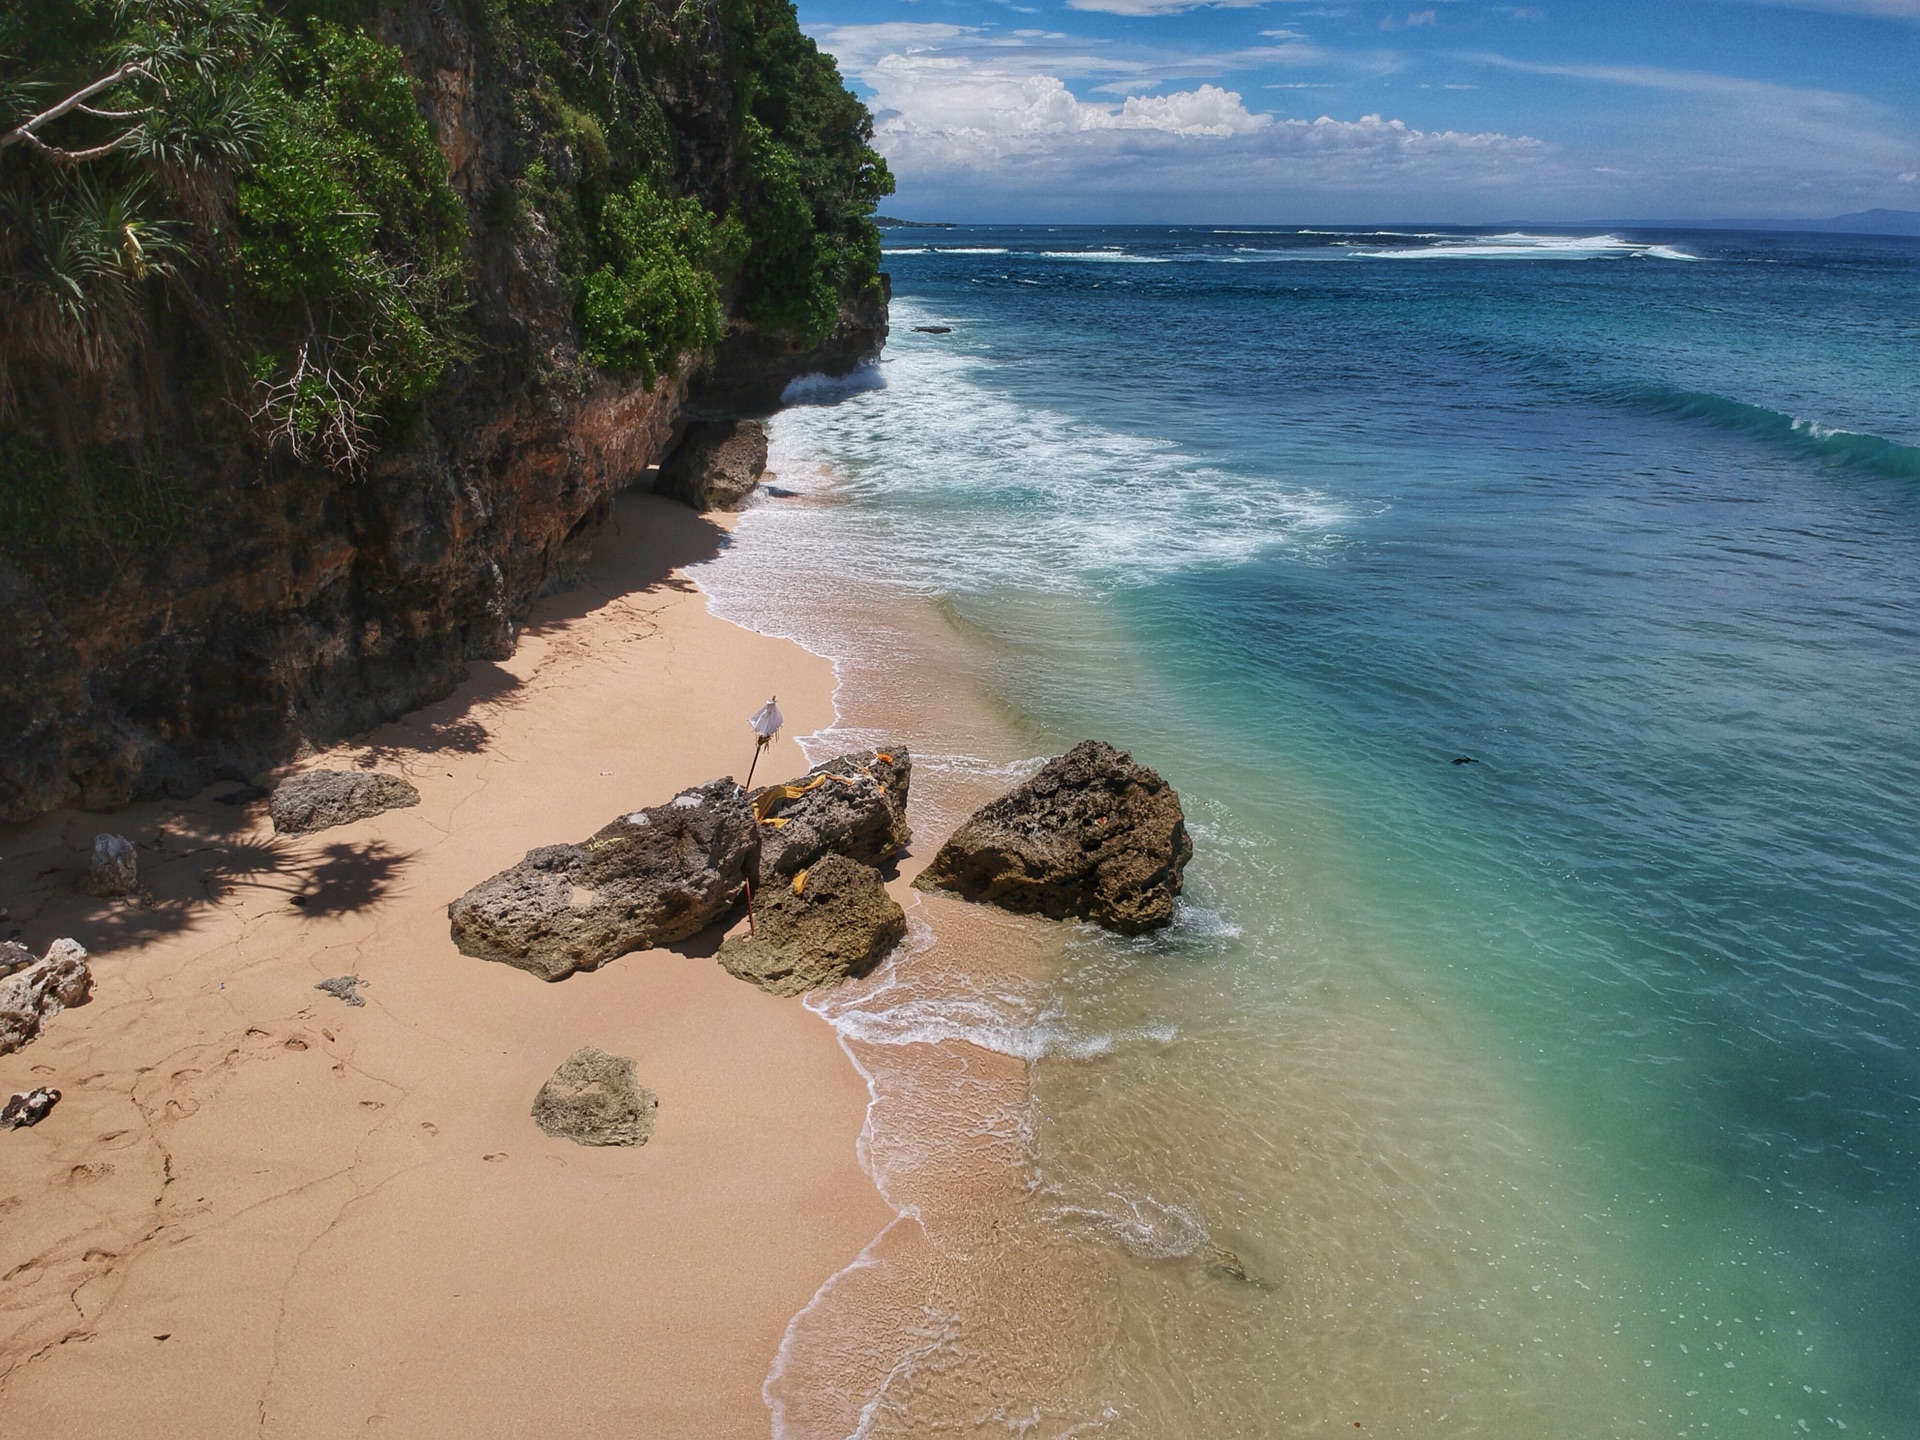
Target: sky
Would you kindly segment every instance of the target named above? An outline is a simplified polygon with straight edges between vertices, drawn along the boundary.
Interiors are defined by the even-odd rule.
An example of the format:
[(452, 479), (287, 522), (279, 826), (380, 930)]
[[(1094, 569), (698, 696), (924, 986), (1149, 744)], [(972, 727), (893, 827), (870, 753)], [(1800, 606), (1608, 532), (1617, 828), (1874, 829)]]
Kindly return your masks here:
[(797, 0), (801, 21), (875, 113), (877, 144), (900, 187), (881, 209), (904, 218), (987, 222), (1346, 223), (1818, 218), (1874, 207), (1920, 210), (1920, 0), (1551, 0), (1512, 5), (1460, 0), (866, 0)]

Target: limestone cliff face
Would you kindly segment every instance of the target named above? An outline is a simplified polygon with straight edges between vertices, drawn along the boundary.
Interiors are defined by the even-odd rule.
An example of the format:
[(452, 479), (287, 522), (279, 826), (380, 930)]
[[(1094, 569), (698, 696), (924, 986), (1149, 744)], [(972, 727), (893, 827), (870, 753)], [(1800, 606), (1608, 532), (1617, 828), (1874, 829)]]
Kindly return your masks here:
[[(406, 433), (391, 437), (363, 477), (286, 464), (263, 469), (237, 446), (219, 408), (180, 382), (144, 418), (206, 473), (203, 514), (189, 539), (129, 570), (52, 584), (0, 561), (0, 816), (18, 822), (63, 804), (100, 809), (153, 793), (189, 793), (218, 776), (244, 776), (287, 756), (300, 744), (355, 732), (450, 692), (470, 659), (506, 657), (522, 617), (571, 549), (586, 546), (610, 514), (613, 495), (663, 459), (694, 398), (700, 414), (766, 413), (792, 376), (817, 368), (840, 374), (878, 350), (887, 335), (884, 299), (848, 309), (823, 346), (803, 352), (734, 324), (711, 365), (646, 387), (580, 366), (571, 299), (538, 214), (499, 218), (499, 190), (529, 162), (527, 131), (514, 118), (515, 73), (454, 14), (458, 7), (421, 3), (393, 13), (386, 38), (403, 48), (470, 214), (477, 356), (445, 380)], [(663, 102), (683, 149), (682, 168), (722, 194), (733, 166), (724, 89), (684, 87)], [(191, 350), (174, 357), (176, 370), (192, 368)]]

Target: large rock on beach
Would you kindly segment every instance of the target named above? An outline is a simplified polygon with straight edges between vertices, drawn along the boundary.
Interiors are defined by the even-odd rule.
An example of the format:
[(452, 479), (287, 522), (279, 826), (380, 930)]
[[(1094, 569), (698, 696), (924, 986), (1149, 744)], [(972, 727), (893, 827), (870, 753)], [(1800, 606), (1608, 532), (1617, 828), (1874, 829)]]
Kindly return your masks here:
[(631, 951), (686, 939), (722, 916), (740, 895), (758, 857), (759, 835), (745, 791), (732, 780), (718, 780), (682, 793), (666, 804), (622, 815), (581, 843), (546, 846), (529, 851), (521, 862), (478, 884), (449, 906), (452, 937), (463, 954), (516, 966), (548, 980), (558, 980)]
[(636, 1081), (636, 1060), (587, 1046), (580, 1049), (563, 1062), (538, 1093), (530, 1114), (545, 1134), (590, 1146), (636, 1146), (645, 1143), (652, 1131), (658, 1106), (656, 1094)]
[(729, 939), (721, 948), (717, 958), (730, 973), (776, 995), (791, 996), (869, 973), (906, 934), (905, 913), (886, 891), (879, 873), (870, 866), (830, 853), (792, 879), (756, 892), (753, 934)]
[(0, 1055), (16, 1052), (38, 1035), (45, 1020), (63, 1010), (85, 1003), (91, 994), (92, 982), (85, 949), (70, 938), (55, 941), (41, 958), (0, 978)]
[(703, 511), (730, 509), (746, 497), (760, 481), (767, 469), (768, 443), (766, 428), (756, 420), (694, 421), (687, 428), (680, 442), (661, 464), (654, 491)]
[(137, 850), (133, 841), (117, 834), (101, 833), (94, 838), (88, 870), (81, 883), (81, 888), (90, 894), (102, 897), (121, 897), (135, 894), (138, 889)]
[(846, 754), (827, 761), (795, 780), (754, 792), (755, 813), (761, 817), (760, 882), (769, 887), (792, 876), (830, 852), (878, 867), (894, 859), (912, 837), (906, 818), (912, 759), (904, 746)]
[(398, 776), (372, 771), (310, 771), (290, 777), (273, 790), (268, 808), (276, 833), (295, 835), (307, 834), (365, 818), (393, 808), (405, 808), (420, 804), (420, 795), (413, 785)]
[(1028, 781), (980, 809), (957, 830), (915, 882), (918, 889), (951, 891), (969, 899), (1058, 919), (1083, 918), (1124, 934), (1140, 933), (1169, 924), (1192, 847), (1177, 794), (1159, 775), (1107, 743), (1089, 740), (1050, 762)]

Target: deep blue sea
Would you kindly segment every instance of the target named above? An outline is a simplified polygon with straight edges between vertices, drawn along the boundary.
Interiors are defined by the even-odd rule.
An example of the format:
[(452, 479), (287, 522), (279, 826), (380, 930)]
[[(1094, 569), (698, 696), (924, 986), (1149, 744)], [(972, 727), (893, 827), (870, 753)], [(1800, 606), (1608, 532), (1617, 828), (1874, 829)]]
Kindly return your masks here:
[[(797, 1320), (788, 1371), (866, 1327), (845, 1416), (787, 1425), (790, 1434), (1441, 1435), (1920, 1435), (1920, 241), (1759, 233), (962, 227), (887, 231), (895, 334), (871, 373), (801, 390), (773, 427), (778, 484), (703, 578), (721, 609), (835, 653), (854, 682), (931, 630), (835, 628), (835, 595), (889, 596), (942, 632), (924, 664), (964, 670), (999, 742), (914, 734), (932, 776), (1008, 772), (1087, 734), (1120, 743), (1179, 787), (1197, 836), (1188, 908), (1170, 936), (1135, 944), (1081, 931), (957, 999), (902, 1001), (902, 976), (824, 1007), (868, 1051), (982, 1045), (1030, 1066), (1008, 1143), (1021, 1176), (1010, 1254), (952, 1241), (920, 1282)], [(937, 715), (940, 687), (900, 660), (902, 680)], [(1040, 1284), (1042, 1248), (1081, 1258)], [(940, 912), (921, 916), (922, 949), (939, 949)]]

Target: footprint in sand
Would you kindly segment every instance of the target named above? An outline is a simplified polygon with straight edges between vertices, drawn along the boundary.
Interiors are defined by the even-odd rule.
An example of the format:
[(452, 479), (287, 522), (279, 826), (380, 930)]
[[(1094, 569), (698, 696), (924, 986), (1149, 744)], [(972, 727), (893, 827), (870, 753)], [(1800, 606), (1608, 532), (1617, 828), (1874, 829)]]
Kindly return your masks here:
[(114, 1168), (112, 1164), (104, 1162), (93, 1162), (76, 1165), (71, 1168), (68, 1178), (70, 1184), (78, 1184), (95, 1182), (113, 1173)]
[(309, 1048), (307, 1041), (297, 1036), (288, 1038), (283, 1044), (286, 1049), (297, 1051), (303, 1051)]
[(385, 1108), (385, 1102), (381, 1102), (376, 1100), (363, 1100), (359, 1102), (360, 1107), (372, 1110), (377, 1110)]
[(505, 1161), (508, 1157), (505, 1152), (496, 1152), (482, 1156), (483, 1160), (496, 1163)]

